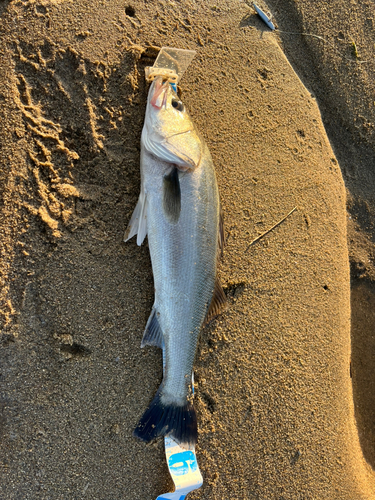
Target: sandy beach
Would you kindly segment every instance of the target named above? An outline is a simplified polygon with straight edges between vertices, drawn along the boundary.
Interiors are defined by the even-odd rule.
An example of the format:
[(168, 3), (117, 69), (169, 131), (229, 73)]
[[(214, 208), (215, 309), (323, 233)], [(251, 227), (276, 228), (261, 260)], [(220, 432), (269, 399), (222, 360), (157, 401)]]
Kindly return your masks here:
[[(0, 321), (1, 327), (0, 498), (6, 500), (36, 499), (151, 500), (172, 489), (161, 440), (146, 445), (131, 434), (163, 377), (160, 350), (139, 345), (153, 303), (154, 287), (147, 243), (123, 242), (124, 232), (136, 204), (140, 185), (140, 142), (148, 88), (144, 76), (145, 66), (152, 65), (161, 46), (196, 49), (197, 55), (180, 83), (182, 99), (211, 150), (217, 175), (225, 223), (226, 245), (218, 273), (228, 299), (228, 309), (202, 330), (195, 363), (196, 399), (199, 434), (197, 456), (205, 484), (188, 499), (223, 500), (371, 500), (375, 494), (375, 340), (375, 150), (375, 7), (373, 1), (271, 0), (257, 4), (272, 17), (277, 30), (271, 32), (248, 3), (237, 1), (132, 1), (4, 0), (0, 2)], [(249, 244), (290, 213), (284, 221), (254, 244)]]

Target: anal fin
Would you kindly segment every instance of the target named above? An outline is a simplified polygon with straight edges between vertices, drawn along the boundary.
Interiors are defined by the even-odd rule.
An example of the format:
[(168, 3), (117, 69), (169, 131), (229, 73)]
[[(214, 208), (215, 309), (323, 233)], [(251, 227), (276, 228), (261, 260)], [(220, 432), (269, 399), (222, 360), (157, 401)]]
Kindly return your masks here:
[(141, 344), (142, 349), (146, 345), (156, 346), (157, 347), (163, 348), (163, 334), (158, 321), (156, 309), (153, 307), (145, 328), (143, 338)]
[(227, 303), (227, 299), (221, 284), (217, 276), (216, 278), (213, 293), (212, 299), (205, 318), (204, 324), (208, 324), (212, 319), (224, 311), (226, 307)]

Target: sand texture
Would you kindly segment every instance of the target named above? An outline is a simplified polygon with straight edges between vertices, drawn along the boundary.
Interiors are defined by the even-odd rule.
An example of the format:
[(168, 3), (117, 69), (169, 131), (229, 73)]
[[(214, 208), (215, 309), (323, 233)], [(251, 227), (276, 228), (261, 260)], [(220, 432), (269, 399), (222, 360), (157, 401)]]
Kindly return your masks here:
[[(140, 142), (147, 92), (143, 69), (154, 62), (158, 47), (172, 46), (197, 50), (197, 54), (181, 83), (182, 98), (210, 148), (216, 169), (225, 220), (226, 246), (219, 273), (228, 298), (228, 310), (203, 329), (195, 362), (196, 400), (199, 428), (197, 458), (205, 481), (202, 488), (187, 498), (213, 500), (371, 500), (375, 494), (375, 363), (373, 331), (375, 302), (374, 45), (375, 6), (371, 1), (273, 0), (260, 6), (273, 12), (279, 32), (271, 33), (246, 3), (237, 1), (76, 1), (17, 0), (0, 2), (0, 246), (1, 397), (0, 500), (38, 499), (151, 500), (172, 488), (161, 440), (147, 445), (132, 437), (133, 429), (160, 383), (162, 371), (160, 350), (140, 347), (142, 335), (153, 301), (153, 280), (147, 244), (123, 243), (123, 235), (138, 198)], [(280, 225), (251, 246), (251, 242), (296, 208)], [(313, 33), (324, 38), (301, 36), (300, 32)]]

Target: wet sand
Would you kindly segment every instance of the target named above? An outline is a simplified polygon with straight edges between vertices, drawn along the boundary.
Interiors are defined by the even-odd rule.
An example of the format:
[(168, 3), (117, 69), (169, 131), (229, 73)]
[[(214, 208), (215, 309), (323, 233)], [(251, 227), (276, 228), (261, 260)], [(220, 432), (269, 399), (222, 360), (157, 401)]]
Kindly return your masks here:
[[(279, 32), (272, 34), (244, 2), (86, 2), (20, 1), (0, 3), (0, 89), (1, 289), (1, 440), (0, 497), (8, 499), (154, 499), (171, 488), (161, 440), (148, 445), (133, 439), (132, 431), (161, 381), (161, 353), (153, 348), (140, 349), (141, 336), (153, 302), (153, 284), (147, 244), (123, 243), (123, 235), (139, 195), (139, 146), (147, 93), (143, 68), (154, 63), (155, 47), (172, 46), (197, 50), (197, 55), (181, 83), (182, 98), (208, 144), (215, 163), (225, 218), (227, 244), (219, 273), (229, 301), (228, 310), (202, 330), (195, 370), (199, 439), (196, 455), (205, 480), (202, 489), (190, 495), (192, 499), (370, 499), (375, 491), (374, 372), (373, 340), (375, 183), (373, 170), (374, 124), (374, 8), (372, 3), (339, 2), (271, 0), (264, 10), (272, 9)], [(283, 223), (249, 248), (249, 243), (297, 207)], [(315, 33), (327, 41), (289, 33)]]

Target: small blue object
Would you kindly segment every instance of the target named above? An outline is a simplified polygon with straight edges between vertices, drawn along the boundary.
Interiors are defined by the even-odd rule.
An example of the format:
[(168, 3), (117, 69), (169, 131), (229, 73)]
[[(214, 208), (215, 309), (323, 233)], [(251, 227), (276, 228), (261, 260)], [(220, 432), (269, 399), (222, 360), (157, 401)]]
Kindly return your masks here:
[[(170, 498), (168, 497), (163, 497), (165, 496), (162, 497), (160, 496), (156, 499), (159, 500), (170, 500)], [(186, 497), (186, 495), (182, 495), (178, 498), (175, 499), (177, 500), (184, 500)]]
[(170, 81), (170, 84), (175, 92), (177, 93), (177, 87), (176, 83), (171, 83)]
[(190, 450), (188, 450), (183, 452), (174, 454), (170, 456), (168, 460), (168, 464), (169, 468), (173, 470), (174, 475), (179, 476), (187, 474), (191, 471), (191, 472), (195, 472), (198, 468), (198, 466), (195, 454)]
[(275, 30), (275, 26), (274, 25), (268, 16), (254, 3), (253, 4), (254, 8), (259, 16), (263, 21), (271, 30)]

